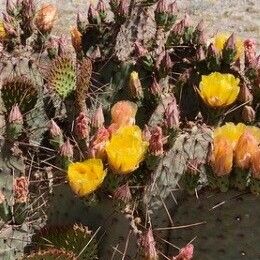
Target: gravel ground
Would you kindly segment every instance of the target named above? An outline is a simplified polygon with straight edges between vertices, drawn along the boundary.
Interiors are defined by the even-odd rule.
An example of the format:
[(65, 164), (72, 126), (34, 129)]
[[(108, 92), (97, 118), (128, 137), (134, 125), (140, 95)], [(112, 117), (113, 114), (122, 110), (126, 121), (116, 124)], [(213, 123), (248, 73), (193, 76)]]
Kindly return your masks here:
[[(204, 19), (207, 27), (207, 31), (210, 36), (219, 31), (234, 32), (244, 38), (251, 37), (256, 38), (259, 46), (260, 42), (260, 0), (177, 0), (180, 11), (179, 18), (181, 18), (186, 11), (193, 19), (196, 23), (199, 19)], [(59, 7), (58, 28), (58, 33), (67, 33), (71, 25), (75, 25), (76, 11), (78, 10), (82, 12), (87, 9), (88, 0), (35, 0), (40, 4), (44, 2), (50, 3), (54, 3)], [(0, 0), (0, 10), (3, 11), (5, 0)], [(91, 0), (94, 2), (97, 0)]]

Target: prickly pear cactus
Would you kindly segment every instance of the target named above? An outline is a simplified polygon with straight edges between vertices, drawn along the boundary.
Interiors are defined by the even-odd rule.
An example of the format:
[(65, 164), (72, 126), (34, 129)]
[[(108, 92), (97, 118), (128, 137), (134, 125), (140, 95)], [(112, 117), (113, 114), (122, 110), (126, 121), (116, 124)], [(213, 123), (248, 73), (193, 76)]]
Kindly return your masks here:
[[(174, 226), (170, 233), (170, 242), (179, 247), (185, 245), (191, 241), (196, 248), (194, 258), (197, 259), (207, 259), (211, 260), (218, 259), (260, 259), (260, 253), (257, 245), (260, 235), (259, 229), (255, 228), (252, 234), (252, 227), (259, 225), (259, 207), (255, 207), (259, 202), (259, 198), (248, 194), (236, 191), (231, 191), (228, 193), (217, 193), (207, 190), (198, 191), (198, 198), (191, 196), (186, 196), (182, 197), (180, 205), (173, 208), (171, 212), (174, 219)], [(174, 249), (170, 247), (170, 255), (174, 254)]]
[[(208, 154), (208, 149), (212, 140), (212, 130), (204, 126), (199, 126), (201, 127), (194, 126), (190, 131), (182, 133), (177, 136), (172, 147), (164, 157), (160, 161), (157, 168), (155, 169), (151, 183), (146, 189), (144, 197), (144, 202), (150, 210), (155, 211), (162, 206), (162, 201), (168, 197), (171, 191), (177, 188), (182, 178), (185, 178), (185, 175), (189, 174), (189, 163), (194, 162), (198, 164), (194, 171), (194, 176), (196, 176), (196, 182), (191, 185), (184, 181), (182, 185), (186, 185), (186, 188), (191, 191), (200, 185), (204, 185), (207, 183), (206, 170), (204, 165), (206, 162)], [(199, 164), (200, 168), (196, 168)]]

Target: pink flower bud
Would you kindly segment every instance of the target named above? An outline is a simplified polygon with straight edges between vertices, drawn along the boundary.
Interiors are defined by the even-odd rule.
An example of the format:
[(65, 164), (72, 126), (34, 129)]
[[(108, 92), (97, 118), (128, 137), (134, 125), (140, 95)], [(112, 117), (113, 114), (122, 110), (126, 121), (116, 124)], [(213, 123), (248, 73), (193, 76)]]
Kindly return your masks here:
[(232, 33), (226, 42), (224, 48), (227, 49), (236, 50), (235, 40), (235, 36), (234, 33)]
[(71, 144), (69, 140), (69, 139), (68, 137), (64, 144), (61, 145), (59, 152), (62, 157), (73, 158), (73, 146)]
[(153, 155), (158, 156), (162, 155), (164, 153), (163, 146), (164, 141), (163, 137), (162, 128), (158, 126), (157, 126), (151, 129), (151, 137), (149, 143), (149, 150)]
[(98, 109), (97, 109), (93, 115), (92, 120), (92, 127), (96, 128), (100, 128), (103, 127), (105, 121), (103, 111), (101, 104)]
[(125, 184), (121, 186), (116, 189), (113, 195), (114, 198), (123, 202), (126, 203), (130, 202), (132, 198), (132, 196), (128, 183)]
[(79, 139), (87, 139), (89, 136), (90, 129), (89, 124), (89, 119), (85, 113), (81, 112), (77, 118), (76, 117), (75, 128), (75, 132)]
[(256, 112), (255, 111), (251, 106), (245, 105), (243, 108), (242, 113), (242, 117), (243, 121), (248, 122), (246, 123), (251, 123), (255, 121), (256, 116)]
[(128, 0), (120, 0), (120, 2), (118, 8), (118, 14), (122, 17), (127, 17), (129, 14), (130, 1)]
[(146, 125), (145, 125), (143, 130), (142, 135), (144, 141), (150, 142), (151, 137), (151, 133), (148, 126)]
[(178, 128), (180, 124), (179, 119), (179, 111), (177, 105), (176, 99), (173, 97), (171, 102), (170, 102), (166, 108), (165, 113), (165, 123), (168, 128), (178, 127), (176, 128)]
[(139, 243), (142, 248), (142, 252), (143, 251), (145, 255), (145, 259), (149, 259), (158, 260), (159, 258), (157, 253), (155, 240), (153, 234), (153, 232), (151, 228), (150, 228), (142, 235), (141, 236), (139, 240)]
[(104, 128), (99, 128), (95, 136), (90, 145), (90, 156), (93, 158), (97, 158), (104, 159), (105, 155), (105, 146), (107, 142), (109, 139), (110, 135), (109, 131), (106, 128), (102, 127)]
[(176, 1), (172, 2), (174, 3), (169, 4), (168, 9), (168, 13), (172, 14), (173, 15), (179, 11), (177, 5)]
[(158, 96), (161, 94), (162, 94), (162, 88), (160, 84), (158, 83), (155, 76), (153, 76), (153, 80), (150, 90), (153, 95)]
[(256, 40), (254, 39), (248, 39), (244, 41), (245, 55), (245, 62), (246, 66), (249, 66), (254, 67), (256, 64)]
[(88, 18), (89, 22), (93, 24), (96, 23), (99, 17), (99, 15), (97, 9), (93, 6), (92, 2), (89, 6), (88, 13)]
[(155, 10), (156, 13), (166, 13), (168, 8), (168, 5), (166, 0), (159, 0), (157, 4), (157, 6)]
[(50, 133), (51, 137), (53, 138), (58, 137), (62, 135), (62, 132), (60, 128), (52, 118), (48, 126)]
[(191, 260), (193, 257), (194, 246), (191, 244), (189, 244), (184, 247), (180, 249), (179, 254), (175, 257), (173, 257), (173, 260)]
[(149, 51), (145, 48), (143, 46), (141, 43), (136, 41), (134, 44), (135, 50), (136, 53), (138, 57), (142, 57), (146, 55), (148, 52)]
[(18, 104), (15, 104), (12, 108), (9, 115), (9, 120), (8, 118), (9, 123), (19, 124), (22, 125), (23, 123), (23, 117), (19, 108)]

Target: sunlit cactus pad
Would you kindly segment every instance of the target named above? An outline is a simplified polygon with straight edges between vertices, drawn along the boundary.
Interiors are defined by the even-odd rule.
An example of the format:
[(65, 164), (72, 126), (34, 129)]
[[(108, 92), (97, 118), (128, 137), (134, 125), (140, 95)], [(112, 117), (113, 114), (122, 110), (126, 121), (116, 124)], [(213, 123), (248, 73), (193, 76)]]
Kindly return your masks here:
[(54, 60), (53, 60), (48, 69), (48, 73), (45, 76), (48, 83), (49, 88), (57, 93), (63, 99), (69, 96), (75, 88), (76, 86), (76, 70), (75, 65), (72, 59), (66, 56), (61, 56), (63, 57), (58, 57)]

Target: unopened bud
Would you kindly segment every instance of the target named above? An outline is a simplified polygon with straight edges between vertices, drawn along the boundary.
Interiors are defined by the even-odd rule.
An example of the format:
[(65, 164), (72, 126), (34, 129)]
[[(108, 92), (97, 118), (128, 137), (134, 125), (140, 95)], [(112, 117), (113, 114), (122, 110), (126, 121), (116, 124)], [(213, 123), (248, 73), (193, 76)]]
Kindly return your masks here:
[(53, 27), (57, 14), (57, 8), (55, 5), (49, 4), (44, 4), (37, 13), (35, 19), (35, 24), (38, 30), (43, 34), (50, 33)]
[(65, 36), (61, 36), (58, 40), (57, 42), (58, 44), (58, 55), (61, 56), (65, 54), (66, 52), (66, 46), (67, 44)]
[(107, 9), (105, 4), (103, 0), (99, 0), (98, 4), (97, 5), (97, 10), (102, 21), (104, 21), (107, 15)]
[(47, 48), (48, 57), (51, 59), (55, 58), (58, 54), (58, 44), (57, 40), (56, 40), (51, 37), (50, 37), (47, 43), (46, 50)]
[(152, 94), (156, 96), (160, 96), (158, 95), (162, 94), (162, 88), (161, 86), (157, 81), (155, 76), (153, 76), (153, 81), (150, 89)]
[(92, 123), (92, 127), (97, 128), (102, 128), (104, 124), (105, 121), (103, 111), (101, 104), (98, 109), (97, 109), (93, 115), (91, 125)]
[(165, 111), (165, 123), (167, 127), (171, 129), (172, 128), (178, 128), (180, 124), (179, 119), (179, 111), (177, 105), (176, 99), (173, 97), (172, 101), (169, 103)]
[(192, 244), (189, 244), (184, 247), (180, 249), (179, 254), (177, 256), (173, 257), (173, 260), (191, 260), (193, 259), (193, 255), (194, 247)]
[(146, 125), (145, 125), (143, 130), (142, 133), (142, 137), (144, 141), (149, 142), (150, 142), (151, 137), (151, 133), (148, 126)]
[(75, 128), (76, 135), (77, 135), (79, 139), (87, 139), (89, 136), (90, 129), (89, 124), (89, 119), (85, 113), (81, 112), (77, 118), (76, 117)]
[(10, 15), (14, 15), (15, 9), (16, 7), (14, 2), (12, 1), (14, 0), (6, 0), (6, 12)]
[(145, 259), (149, 259), (158, 260), (159, 258), (158, 254), (157, 253), (155, 240), (153, 234), (153, 232), (151, 228), (150, 228), (140, 237), (139, 242), (140, 245), (144, 254)]
[(200, 45), (197, 50), (197, 55), (196, 53), (197, 57), (197, 60), (200, 61), (205, 60), (206, 56), (203, 46)]
[(99, 15), (97, 9), (93, 6), (92, 2), (89, 6), (88, 13), (88, 19), (91, 24), (95, 24), (99, 23)]
[(52, 146), (56, 149), (57, 149), (62, 145), (63, 141), (63, 136), (62, 132), (60, 128), (52, 118), (48, 126), (50, 134), (51, 139), (50, 142)]
[(132, 197), (132, 196), (128, 183), (125, 184), (121, 186), (116, 189), (113, 195), (114, 198), (121, 201), (125, 203), (129, 203), (131, 201)]
[(149, 51), (145, 48), (143, 46), (140, 42), (136, 42), (134, 43), (135, 51), (138, 57), (142, 57), (146, 55), (148, 52)]
[(67, 139), (64, 143), (64, 144), (61, 145), (59, 152), (60, 156), (67, 158), (68, 158), (72, 159), (73, 157), (73, 147), (70, 142), (68, 137)]
[(62, 135), (62, 132), (60, 128), (52, 118), (49, 124), (49, 129), (51, 137), (54, 138)]
[(138, 72), (134, 71), (130, 74), (129, 85), (129, 89), (132, 96), (134, 98), (140, 99), (143, 98), (143, 91), (140, 79), (139, 78)]
[(244, 41), (245, 55), (245, 65), (251, 67), (255, 67), (256, 65), (256, 40), (254, 39), (248, 39)]
[(118, 8), (118, 14), (121, 18), (125, 18), (128, 17), (130, 9), (130, 1), (128, 0), (120, 0), (120, 2)]
[(70, 31), (71, 34), (71, 38), (72, 44), (77, 54), (78, 53), (82, 50), (82, 34), (78, 31), (77, 27), (72, 27)]
[(251, 106), (245, 105), (243, 108), (242, 113), (242, 117), (243, 121), (248, 122), (246, 123), (251, 123), (255, 121), (256, 116), (256, 112), (255, 111)]
[(105, 148), (107, 142), (108, 142), (110, 135), (109, 131), (104, 127), (98, 129), (96, 134), (95, 134), (94, 138), (90, 144), (89, 155), (93, 158), (105, 159), (106, 155)]
[(19, 108), (18, 104), (15, 104), (12, 108), (9, 115), (8, 121), (9, 123), (22, 125), (23, 123), (23, 117)]
[(251, 104), (253, 100), (253, 95), (246, 84), (242, 84), (238, 98), (238, 100), (242, 103)]
[(88, 22), (87, 18), (80, 13), (78, 11), (77, 16), (77, 26), (78, 30), (82, 33), (84, 32), (88, 23)]

